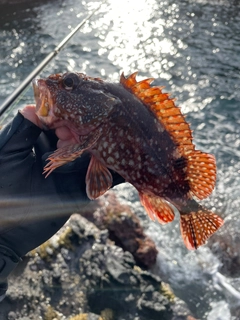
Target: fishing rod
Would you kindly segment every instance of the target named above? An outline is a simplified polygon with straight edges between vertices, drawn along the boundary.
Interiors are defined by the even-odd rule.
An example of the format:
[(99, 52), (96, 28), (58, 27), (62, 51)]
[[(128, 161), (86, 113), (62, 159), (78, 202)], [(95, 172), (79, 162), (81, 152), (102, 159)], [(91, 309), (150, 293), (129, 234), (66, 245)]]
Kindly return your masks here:
[(9, 97), (5, 99), (0, 108), (0, 115), (1, 117), (4, 113), (9, 107), (26, 88), (30, 83), (42, 70), (60, 51), (64, 46), (87, 21), (93, 16), (95, 12), (99, 10), (102, 5), (105, 1), (104, 1), (95, 9), (84, 19), (59, 43), (52, 52), (49, 53), (44, 59), (27, 77), (21, 84)]

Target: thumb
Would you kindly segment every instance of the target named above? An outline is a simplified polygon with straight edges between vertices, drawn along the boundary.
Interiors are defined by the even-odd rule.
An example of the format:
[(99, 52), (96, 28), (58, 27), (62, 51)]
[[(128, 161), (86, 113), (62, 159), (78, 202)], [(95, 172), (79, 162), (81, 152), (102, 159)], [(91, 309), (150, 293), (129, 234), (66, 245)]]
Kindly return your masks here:
[(40, 128), (43, 129), (43, 126), (41, 122), (37, 116), (36, 113), (36, 109), (35, 105), (27, 105), (21, 110), (18, 111), (25, 117), (23, 118), (25, 118), (33, 123)]

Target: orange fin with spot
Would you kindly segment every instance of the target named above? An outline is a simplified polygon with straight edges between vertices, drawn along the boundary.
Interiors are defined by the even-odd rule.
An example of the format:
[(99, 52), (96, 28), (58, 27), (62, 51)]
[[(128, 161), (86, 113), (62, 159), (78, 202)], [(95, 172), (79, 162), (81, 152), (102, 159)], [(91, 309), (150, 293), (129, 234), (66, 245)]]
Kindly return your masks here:
[(139, 72), (136, 72), (130, 75), (130, 76), (126, 78), (122, 72), (120, 79), (120, 83), (127, 89), (129, 88), (129, 89), (137, 83), (136, 78), (136, 77), (138, 73)]
[(204, 153), (196, 150), (188, 154), (187, 163), (187, 178), (189, 182), (191, 193), (195, 195), (199, 199), (201, 200), (209, 196), (212, 192), (214, 188), (216, 180), (216, 161), (214, 156), (210, 154)]
[(180, 227), (182, 236), (184, 243), (189, 250), (193, 250), (204, 244), (208, 239), (211, 236), (222, 226), (224, 222), (222, 218), (208, 210), (201, 207), (201, 209), (196, 212), (192, 212), (188, 214), (181, 214), (180, 219), (181, 219), (180, 223)]
[(57, 168), (72, 161), (73, 161), (82, 155), (82, 154), (86, 149), (83, 148), (82, 145), (76, 144), (70, 146), (69, 145), (55, 150), (47, 159), (48, 161), (44, 168), (43, 174), (46, 174), (46, 179), (50, 174), (50, 173), (56, 169)]
[(141, 203), (144, 207), (148, 214), (151, 219), (151, 220), (155, 221), (156, 218), (160, 224), (165, 224), (171, 222), (174, 218), (174, 212), (172, 208), (163, 198), (155, 196), (139, 193)]
[(92, 200), (97, 198), (105, 193), (112, 185), (112, 175), (108, 169), (108, 168), (103, 165), (93, 156), (91, 158), (86, 177), (86, 190), (88, 198)]
[(100, 130), (96, 130), (85, 136), (79, 137), (79, 139), (81, 139), (80, 143), (64, 146), (66, 147), (59, 148), (54, 151), (48, 158), (49, 162), (47, 164), (44, 168), (44, 175), (46, 172), (46, 177), (54, 170), (59, 167), (69, 162), (73, 161), (82, 155), (82, 153), (92, 147), (96, 142), (100, 136), (101, 135), (101, 131)]
[(180, 108), (175, 105), (175, 100), (170, 98), (167, 93), (162, 93), (163, 87), (149, 86), (153, 79), (147, 79), (137, 82), (136, 77), (137, 73), (136, 72), (128, 77), (126, 77), (122, 74), (119, 82), (128, 90), (136, 96), (154, 113), (158, 120), (164, 127), (176, 144), (179, 158), (183, 157), (187, 160), (186, 173), (186, 178), (189, 182), (191, 193), (195, 195), (198, 199), (203, 199), (210, 195), (214, 188), (216, 180), (216, 164), (214, 156), (195, 150), (195, 146), (192, 142), (192, 132), (189, 125), (186, 121), (184, 116), (181, 112)]
[(167, 93), (163, 93), (162, 90), (164, 87), (151, 86), (150, 83), (154, 80), (153, 78), (147, 79), (137, 82), (136, 79), (137, 71), (128, 77), (125, 77), (124, 74), (121, 75), (120, 82), (125, 88), (136, 96), (154, 113), (159, 121), (165, 128), (169, 133), (173, 140), (177, 145), (181, 156), (185, 155), (186, 152), (196, 149), (192, 141), (192, 132), (189, 125), (186, 121), (185, 118), (181, 112), (180, 108), (175, 105), (175, 99), (171, 99)]

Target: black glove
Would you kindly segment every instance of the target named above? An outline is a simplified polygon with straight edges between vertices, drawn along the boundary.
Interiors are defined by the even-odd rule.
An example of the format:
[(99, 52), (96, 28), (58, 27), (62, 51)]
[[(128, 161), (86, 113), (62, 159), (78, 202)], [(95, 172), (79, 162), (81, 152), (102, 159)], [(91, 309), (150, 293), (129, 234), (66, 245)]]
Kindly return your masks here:
[[(0, 251), (0, 297), (7, 289), (7, 277), (24, 255), (44, 242), (59, 230), (68, 219), (73, 212), (81, 211), (90, 201), (86, 195), (85, 177), (89, 161), (89, 156), (85, 155), (71, 163), (57, 169), (46, 179), (42, 173), (45, 164), (46, 154), (56, 149), (56, 136), (49, 133), (43, 133), (41, 129), (18, 113), (11, 123), (0, 131)], [(115, 185), (124, 181), (118, 174), (113, 173), (113, 180)]]

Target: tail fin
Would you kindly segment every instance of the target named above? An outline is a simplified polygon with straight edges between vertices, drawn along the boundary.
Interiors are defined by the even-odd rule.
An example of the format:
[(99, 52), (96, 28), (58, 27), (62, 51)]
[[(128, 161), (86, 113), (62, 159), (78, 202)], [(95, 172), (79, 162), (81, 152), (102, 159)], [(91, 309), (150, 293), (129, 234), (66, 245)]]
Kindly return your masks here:
[(182, 237), (184, 242), (186, 246), (189, 250), (193, 250), (204, 244), (210, 236), (214, 233), (223, 225), (224, 221), (219, 216), (204, 208), (200, 207), (201, 209), (196, 212), (191, 212), (188, 214), (181, 214), (181, 218), (180, 225)]

